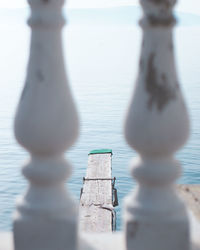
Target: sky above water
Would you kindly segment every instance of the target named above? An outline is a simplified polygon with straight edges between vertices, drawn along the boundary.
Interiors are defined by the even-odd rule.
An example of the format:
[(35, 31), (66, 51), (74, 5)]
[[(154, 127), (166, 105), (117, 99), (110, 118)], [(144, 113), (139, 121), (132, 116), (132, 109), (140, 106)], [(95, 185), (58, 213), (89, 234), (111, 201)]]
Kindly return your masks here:
[[(69, 0), (65, 2), (67, 2), (67, 6), (70, 8), (100, 8), (105, 7), (133, 5), (138, 5), (139, 1), (140, 0)], [(176, 7), (177, 10), (180, 11), (188, 13), (196, 14), (200, 15), (200, 0), (179, 0)], [(27, 5), (27, 1), (25, 0), (0, 0), (0, 8), (19, 8), (26, 7)]]

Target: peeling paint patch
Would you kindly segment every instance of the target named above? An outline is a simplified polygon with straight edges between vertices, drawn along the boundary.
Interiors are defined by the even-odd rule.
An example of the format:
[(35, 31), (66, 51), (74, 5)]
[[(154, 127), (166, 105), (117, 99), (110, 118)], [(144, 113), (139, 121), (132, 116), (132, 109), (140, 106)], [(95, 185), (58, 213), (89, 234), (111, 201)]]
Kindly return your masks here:
[(156, 105), (158, 110), (162, 111), (168, 103), (176, 98), (176, 94), (175, 89), (170, 88), (168, 81), (168, 77), (163, 73), (160, 78), (159, 76), (154, 65), (155, 54), (153, 52), (149, 57), (148, 62), (146, 76), (146, 89), (149, 95), (149, 99), (147, 105), (149, 109), (152, 109), (153, 105)]

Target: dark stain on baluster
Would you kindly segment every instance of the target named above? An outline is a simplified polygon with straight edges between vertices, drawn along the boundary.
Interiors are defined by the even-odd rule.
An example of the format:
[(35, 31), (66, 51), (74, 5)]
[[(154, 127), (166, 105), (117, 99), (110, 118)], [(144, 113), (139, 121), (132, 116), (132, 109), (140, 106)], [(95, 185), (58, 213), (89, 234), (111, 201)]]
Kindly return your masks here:
[(41, 70), (40, 69), (36, 71), (36, 76), (39, 81), (39, 82), (43, 82), (44, 80), (44, 76)]
[(176, 98), (176, 94), (175, 89), (171, 88), (168, 82), (168, 77), (163, 73), (160, 78), (158, 74), (154, 64), (155, 54), (151, 53), (149, 57), (148, 62), (146, 76), (146, 88), (147, 92), (149, 95), (149, 99), (147, 105), (149, 109), (153, 109), (153, 105), (156, 105), (158, 110), (162, 111), (169, 102), (170, 101)]

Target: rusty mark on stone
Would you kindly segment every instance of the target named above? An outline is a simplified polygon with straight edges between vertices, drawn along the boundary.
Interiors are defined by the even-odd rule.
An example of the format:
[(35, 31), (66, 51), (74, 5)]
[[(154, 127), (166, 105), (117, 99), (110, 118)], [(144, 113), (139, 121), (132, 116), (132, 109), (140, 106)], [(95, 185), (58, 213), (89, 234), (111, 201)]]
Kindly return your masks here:
[(155, 67), (154, 62), (155, 55), (153, 52), (149, 57), (148, 61), (146, 77), (146, 89), (148, 93), (150, 96), (147, 104), (149, 109), (152, 109), (153, 105), (156, 105), (158, 110), (161, 112), (168, 103), (170, 101), (176, 98), (176, 94), (174, 89), (170, 88), (169, 83), (168, 85), (168, 80), (167, 76), (163, 73), (160, 78), (160, 79)]
[(132, 221), (134, 222), (128, 222), (127, 225), (127, 232), (129, 237), (131, 238), (135, 237), (136, 234), (138, 230), (139, 224), (137, 221)]

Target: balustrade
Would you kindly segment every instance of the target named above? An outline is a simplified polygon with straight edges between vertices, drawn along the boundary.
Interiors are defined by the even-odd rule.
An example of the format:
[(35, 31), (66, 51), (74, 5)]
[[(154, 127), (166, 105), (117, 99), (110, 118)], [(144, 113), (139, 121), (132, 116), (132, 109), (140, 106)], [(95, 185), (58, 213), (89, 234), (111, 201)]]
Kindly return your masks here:
[(187, 140), (189, 133), (189, 118), (177, 78), (174, 56), (172, 29), (175, 23), (175, 19), (173, 15), (172, 10), (176, 1), (174, 0), (140, 0), (144, 14), (140, 24), (143, 30), (143, 38), (139, 69), (139, 73), (133, 95), (127, 115), (125, 127), (125, 133), (126, 139), (129, 145), (138, 152), (139, 156), (132, 164), (132, 174), (139, 184), (135, 192), (126, 199), (124, 220), (126, 244), (127, 250), (143, 250), (147, 249), (152, 250), (189, 250), (189, 223), (186, 209), (183, 203), (176, 194), (174, 182), (179, 176), (181, 172), (181, 167), (179, 162), (174, 158), (174, 154)]
[(74, 142), (78, 133), (78, 119), (77, 114), (66, 76), (64, 64), (61, 36), (61, 29), (64, 24), (64, 19), (61, 12), (63, 3), (63, 0), (28, 0), (31, 7), (31, 16), (28, 22), (32, 30), (31, 39), (30, 55), (28, 65), (26, 81), (18, 107), (15, 122), (15, 135), (17, 140), (30, 154), (30, 159), (23, 168), (23, 174), (27, 179), (29, 183), (29, 187), (25, 194), (17, 203), (17, 208), (14, 218), (14, 238), (16, 250), (53, 250), (57, 249), (64, 250), (68, 249), (72, 250), (77, 248), (77, 220), (78, 216), (77, 207), (74, 201), (66, 190), (65, 183), (66, 178), (70, 175), (71, 169), (64, 157), (64, 153)]
[[(132, 174), (138, 183), (136, 190), (126, 198), (124, 216), (124, 237), (126, 250), (190, 250), (190, 235), (188, 215), (184, 204), (177, 196), (174, 183), (181, 173), (180, 163), (175, 159), (174, 155), (187, 140), (189, 133), (189, 118), (177, 77), (174, 55), (173, 40), (173, 28), (175, 21), (172, 10), (177, 0), (140, 0), (144, 14), (140, 24), (143, 30), (143, 38), (139, 68), (139, 72), (125, 122), (125, 136), (128, 143), (140, 155), (132, 162)], [(15, 250), (76, 250), (78, 238), (77, 234), (78, 214), (76, 203), (66, 189), (65, 182), (70, 175), (71, 167), (64, 157), (64, 153), (74, 142), (78, 134), (78, 117), (67, 79), (65, 70), (62, 46), (61, 31), (64, 24), (62, 13), (63, 0), (28, 0), (31, 8), (31, 16), (28, 23), (32, 30), (30, 52), (26, 80), (15, 118), (15, 135), (17, 140), (30, 154), (30, 159), (23, 168), (22, 173), (28, 181), (28, 188), (25, 194), (18, 200), (14, 218), (14, 238)], [(85, 235), (86, 243), (94, 240), (100, 249), (100, 244), (109, 242), (110, 249), (123, 249), (124, 243), (119, 234), (98, 236)], [(88, 245), (81, 244), (80, 249), (96, 249)]]

